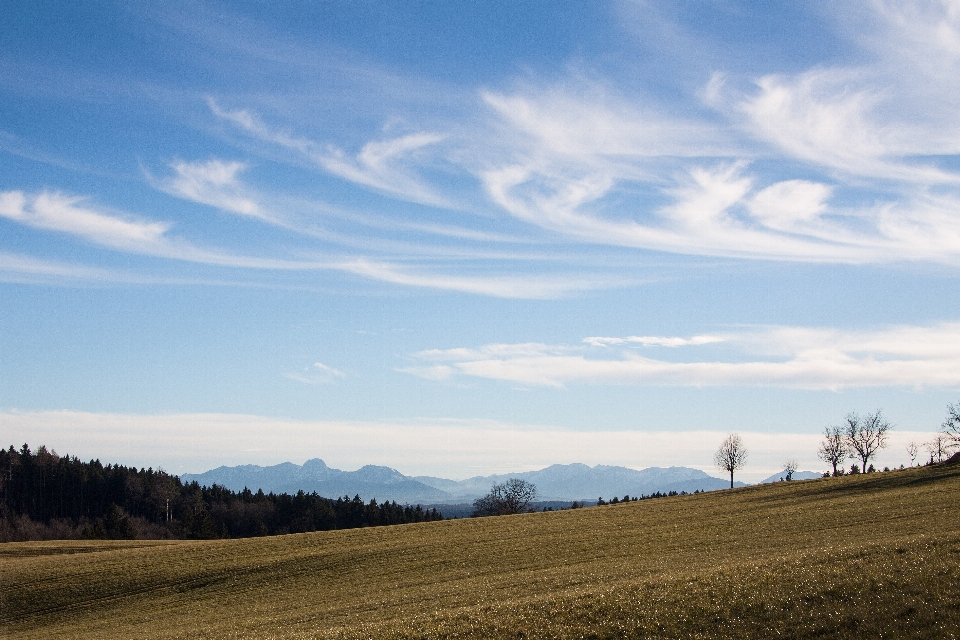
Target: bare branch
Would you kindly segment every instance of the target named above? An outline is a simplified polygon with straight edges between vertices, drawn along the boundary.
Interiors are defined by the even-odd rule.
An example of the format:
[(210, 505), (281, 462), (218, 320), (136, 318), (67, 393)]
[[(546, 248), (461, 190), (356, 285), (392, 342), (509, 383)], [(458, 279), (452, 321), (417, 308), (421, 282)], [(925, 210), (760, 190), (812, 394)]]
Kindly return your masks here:
[(850, 413), (845, 419), (845, 433), (847, 444), (852, 453), (861, 460), (863, 465), (862, 470), (866, 472), (869, 459), (875, 455), (877, 451), (886, 447), (888, 431), (893, 427), (882, 415), (881, 409), (872, 414), (867, 414), (861, 418), (855, 413)]
[(474, 501), (474, 509), (473, 516), (505, 515), (529, 512), (530, 503), (537, 498), (537, 490), (534, 484), (518, 478), (511, 478), (502, 484), (494, 483), (489, 493)]
[(838, 426), (824, 428), (824, 439), (821, 443), (818, 452), (818, 457), (825, 462), (831, 464), (833, 468), (833, 475), (838, 476), (838, 464), (842, 469), (842, 464), (849, 456), (849, 449), (842, 429)]
[(947, 408), (948, 412), (947, 418), (941, 426), (941, 432), (950, 440), (952, 447), (960, 447), (960, 402), (953, 404), (948, 404)]
[(730, 473), (731, 483), (731, 489), (734, 485), (733, 480), (734, 471), (744, 467), (747, 459), (747, 452), (739, 435), (735, 433), (729, 435), (721, 444), (714, 457), (715, 464), (720, 468)]
[(924, 444), (925, 449), (930, 453), (930, 461), (934, 463), (938, 463), (948, 458), (955, 446), (949, 436), (942, 432), (936, 434), (932, 440)]

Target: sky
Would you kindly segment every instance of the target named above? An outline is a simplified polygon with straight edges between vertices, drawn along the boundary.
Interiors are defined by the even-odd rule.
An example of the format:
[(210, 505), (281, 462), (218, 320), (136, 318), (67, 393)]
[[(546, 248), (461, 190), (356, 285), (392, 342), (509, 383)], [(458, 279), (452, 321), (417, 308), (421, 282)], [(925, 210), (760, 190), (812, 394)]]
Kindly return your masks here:
[(405, 473), (461, 478), (569, 463), (697, 467), (716, 474), (712, 454), (727, 433), (740, 432), (750, 454), (741, 479), (755, 482), (796, 459), (801, 469), (825, 470), (815, 453), (821, 432), (851, 413), (881, 412), (895, 426), (877, 465), (910, 464), (905, 444), (930, 440), (960, 389), (960, 2), (577, 2), (547, 1), (137, 2), (12, 1), (0, 15), (0, 427), (4, 445), (44, 445), (64, 454), (185, 473), (223, 465), (297, 463), (317, 457), (343, 470), (381, 463)]

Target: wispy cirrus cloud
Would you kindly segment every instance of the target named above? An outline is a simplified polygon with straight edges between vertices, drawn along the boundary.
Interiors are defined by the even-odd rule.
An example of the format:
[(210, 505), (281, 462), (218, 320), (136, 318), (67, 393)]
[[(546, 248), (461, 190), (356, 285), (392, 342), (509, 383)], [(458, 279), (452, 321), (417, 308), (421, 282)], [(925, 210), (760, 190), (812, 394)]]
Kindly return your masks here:
[[(373, 213), (352, 211), (356, 199), (305, 187), (301, 193), (277, 193), (256, 173), (263, 163), (251, 158), (171, 162), (167, 175), (146, 175), (152, 185), (176, 197), (263, 221), (299, 234), (290, 251), (261, 257), (258, 238), (251, 235), (246, 257), (202, 247), (188, 219), (171, 215), (177, 226), (91, 206), (84, 200), (47, 191), (34, 197), (14, 190), (3, 195), (3, 216), (35, 228), (66, 232), (115, 249), (207, 264), (268, 269), (331, 269), (394, 284), (511, 297), (551, 297), (638, 280), (609, 272), (582, 274), (580, 257), (598, 246), (678, 254), (796, 262), (870, 264), (906, 261), (960, 265), (960, 174), (950, 168), (960, 149), (955, 117), (960, 107), (960, 21), (951, 5), (875, 2), (859, 12), (871, 16), (851, 38), (863, 54), (858, 65), (811, 67), (797, 73), (717, 73), (678, 98), (689, 108), (664, 103), (655, 90), (624, 89), (602, 65), (589, 74), (572, 65), (551, 80), (501, 78), (483, 86), (456, 86), (457, 98), (423, 116), (416, 108), (400, 115), (383, 106), (380, 129), (318, 135), (309, 110), (288, 95), (258, 102), (229, 108), (209, 97), (202, 114), (246, 140), (243, 146), (276, 161), (326, 175), (402, 202)], [(536, 245), (537, 252), (487, 249), (505, 243)], [(470, 259), (485, 260), (483, 269), (461, 268)], [(557, 262), (574, 277), (554, 278)], [(524, 275), (516, 276), (518, 260), (525, 260)]]
[[(837, 390), (849, 387), (960, 387), (960, 323), (945, 323), (928, 327), (902, 326), (874, 331), (848, 331), (795, 327), (758, 327), (689, 338), (649, 336), (584, 338), (584, 345), (496, 344), (470, 349), (427, 350), (412, 355), (420, 363), (399, 370), (431, 380), (472, 377), (551, 387), (582, 383), (699, 386), (767, 386), (810, 389)], [(672, 347), (670, 358), (658, 357), (648, 350), (657, 347)], [(699, 355), (696, 348), (720, 344), (724, 349)], [(622, 347), (612, 356), (609, 347)], [(624, 348), (635, 345), (642, 350)], [(681, 354), (674, 350), (684, 346)]]
[(419, 177), (414, 167), (418, 159), (423, 157), (421, 151), (444, 140), (444, 135), (428, 132), (415, 132), (400, 136), (367, 142), (357, 153), (351, 155), (334, 144), (321, 144), (307, 138), (270, 127), (256, 114), (246, 109), (227, 110), (220, 107), (212, 98), (207, 102), (215, 115), (231, 123), (260, 140), (296, 152), (330, 173), (357, 184), (422, 204), (440, 207), (450, 207), (451, 203)]
[(59, 193), (43, 192), (32, 197), (20, 191), (0, 192), (0, 216), (34, 228), (63, 232), (79, 236), (98, 243), (121, 249), (148, 245), (157, 246), (171, 225), (167, 223), (149, 221), (128, 216), (109, 215), (82, 205), (84, 198), (67, 196)]
[(59, 261), (44, 260), (21, 254), (0, 251), (0, 277), (3, 281), (24, 282), (45, 282), (51, 280), (120, 281), (131, 278), (110, 270)]
[[(960, 100), (960, 81), (939, 67), (960, 69), (956, 47), (960, 31), (955, 11), (945, 8), (905, 9), (879, 2), (863, 10), (871, 16), (864, 33), (855, 36), (866, 55), (858, 66), (813, 67), (795, 74), (771, 73), (754, 76), (720, 71), (705, 81), (683, 112), (657, 101), (656, 92), (623, 92), (611, 79), (570, 68), (567, 75), (548, 83), (528, 78), (507, 88), (477, 87), (474, 108), (393, 137), (371, 136), (352, 153), (342, 145), (321, 143), (282, 125), (269, 125), (251, 109), (226, 109), (210, 98), (210, 112), (253, 138), (296, 153), (324, 172), (396, 198), (446, 209), (456, 209), (442, 194), (455, 183), (463, 194), (479, 185), (485, 202), (470, 205), (506, 214), (553, 239), (575, 245), (605, 245), (692, 255), (787, 261), (866, 264), (901, 260), (960, 264), (954, 207), (960, 200), (960, 175), (941, 160), (960, 151), (960, 134), (951, 134)], [(780, 165), (776, 170), (753, 168), (771, 161)], [(464, 184), (463, 175), (473, 176), (478, 185)], [(459, 233), (483, 241), (483, 233)], [(930, 53), (926, 56), (910, 54), (914, 48)], [(888, 51), (869, 40), (891, 44)]]
[(205, 162), (176, 162), (170, 165), (176, 175), (166, 178), (156, 178), (148, 173), (148, 179), (159, 189), (180, 198), (207, 205), (226, 211), (272, 221), (272, 216), (266, 215), (259, 204), (239, 180), (238, 175), (248, 168), (247, 164), (242, 162), (213, 159)]
[(37, 194), (27, 194), (21, 191), (0, 192), (0, 216), (30, 227), (73, 235), (105, 247), (130, 253), (229, 267), (272, 269), (305, 269), (326, 267), (323, 263), (232, 255), (225, 252), (201, 248), (187, 241), (168, 234), (173, 223), (152, 221), (124, 213), (105, 210), (89, 204), (90, 199), (53, 192), (41, 192)]
[(32, 195), (19, 191), (0, 192), (0, 216), (31, 227), (73, 235), (105, 247), (129, 253), (223, 267), (280, 271), (336, 271), (386, 283), (507, 298), (556, 298), (581, 290), (624, 285), (624, 279), (610, 277), (564, 276), (468, 275), (457, 273), (440, 273), (420, 266), (354, 256), (324, 257), (312, 260), (269, 256), (239, 255), (220, 250), (203, 248), (168, 233), (172, 224), (146, 220), (126, 214), (102, 210), (87, 203), (87, 199), (48, 192)]
[(621, 277), (573, 275), (565, 277), (534, 275), (525, 276), (515, 275), (498, 275), (476, 276), (457, 274), (437, 274), (422, 269), (415, 271), (400, 265), (363, 259), (357, 259), (337, 263), (337, 268), (381, 281), (397, 284), (507, 298), (540, 299), (558, 298), (582, 291), (625, 286), (632, 281)]
[[(529, 167), (516, 165), (484, 173), (483, 179), (491, 199), (518, 218), (584, 242), (688, 254), (791, 261), (858, 263), (904, 259), (934, 258), (908, 242), (909, 237), (885, 237), (878, 232), (871, 237), (825, 217), (831, 187), (825, 184), (791, 180), (756, 189), (753, 177), (744, 174), (744, 164), (738, 163), (707, 167), (693, 167), (662, 193), (673, 201), (668, 205), (638, 210), (636, 220), (624, 215), (604, 215), (603, 198), (616, 197), (617, 176), (595, 172), (578, 178), (548, 178)], [(866, 213), (879, 221), (881, 210), (864, 212), (840, 211), (840, 215), (852, 213), (860, 226)], [(950, 262), (960, 257), (960, 245), (937, 257)]]
[(285, 378), (306, 384), (329, 384), (334, 382), (339, 378), (345, 377), (345, 373), (337, 369), (324, 364), (321, 362), (315, 362), (310, 365), (305, 367), (300, 371), (283, 374)]
[(710, 344), (724, 341), (724, 337), (704, 335), (700, 336), (693, 336), (689, 338), (675, 337), (649, 336), (609, 337), (584, 337), (583, 342), (592, 346), (600, 347), (625, 345), (654, 346), (674, 347)]
[(510, 93), (482, 90), (479, 97), (503, 123), (509, 124), (515, 134), (522, 134), (526, 140), (537, 140), (539, 148), (573, 158), (593, 158), (596, 163), (622, 157), (657, 158), (676, 156), (713, 156), (728, 155), (738, 147), (720, 127), (706, 121), (669, 115), (656, 105), (614, 98), (601, 86), (590, 84), (586, 86), (573, 85), (543, 89), (528, 87), (522, 92)]
[[(504, 145), (500, 159), (476, 172), (492, 202), (521, 220), (580, 241), (688, 254), (791, 261), (872, 263), (901, 260), (958, 263), (960, 247), (953, 239), (958, 217), (948, 207), (960, 200), (960, 175), (949, 160), (960, 152), (956, 121), (960, 100), (960, 17), (950, 3), (875, 3), (861, 9), (853, 37), (874, 56), (857, 66), (812, 68), (792, 75), (772, 73), (755, 77), (716, 72), (700, 91), (701, 105), (715, 108), (718, 118), (677, 116), (640, 93), (626, 103), (605, 99), (594, 83), (571, 77), (548, 90), (525, 85), (511, 93), (487, 91), (481, 95), (502, 129), (523, 140), (523, 145)], [(781, 163), (774, 177), (750, 169), (756, 159)], [(660, 198), (632, 199), (631, 193), (646, 189)], [(790, 166), (806, 165), (805, 176), (790, 175)], [(810, 170), (821, 173), (820, 179), (810, 179)]]
[(914, 158), (946, 152), (955, 153), (956, 149), (945, 149), (943, 139), (932, 137), (933, 131), (912, 119), (898, 119), (882, 113), (882, 105), (894, 88), (881, 78), (863, 78), (864, 72), (836, 70), (812, 70), (796, 77), (766, 76), (756, 80), (756, 93), (741, 100), (737, 106), (746, 116), (753, 133), (794, 157), (852, 175), (903, 182), (907, 184), (959, 184), (960, 175)]
[(851, 177), (886, 180), (899, 187), (949, 185), (955, 188), (960, 182), (960, 174), (941, 165), (942, 158), (960, 153), (960, 136), (955, 126), (960, 97), (960, 13), (952, 2), (896, 2), (876, 1), (849, 11), (835, 11), (836, 22), (871, 58), (854, 65), (817, 67), (794, 74), (767, 74), (753, 79), (753, 89), (738, 90), (725, 86), (726, 74), (716, 74), (704, 94), (707, 100), (737, 122), (752, 136), (795, 158)]

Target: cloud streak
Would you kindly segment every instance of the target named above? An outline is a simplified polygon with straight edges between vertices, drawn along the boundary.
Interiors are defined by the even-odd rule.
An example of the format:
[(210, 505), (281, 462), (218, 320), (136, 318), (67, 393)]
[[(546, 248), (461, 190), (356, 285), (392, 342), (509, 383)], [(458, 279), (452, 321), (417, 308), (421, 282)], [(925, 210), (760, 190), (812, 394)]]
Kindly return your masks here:
[(166, 179), (157, 179), (148, 175), (151, 183), (167, 193), (187, 200), (204, 204), (226, 211), (267, 220), (273, 222), (272, 218), (264, 214), (259, 205), (239, 181), (238, 175), (248, 168), (246, 163), (213, 159), (206, 162), (176, 162), (171, 165), (176, 175)]
[[(399, 370), (434, 381), (477, 378), (556, 388), (574, 384), (623, 384), (689, 386), (740, 386), (781, 387), (832, 391), (854, 387), (960, 387), (960, 323), (946, 323), (927, 327), (900, 326), (878, 331), (847, 331), (793, 327), (759, 327), (708, 336), (686, 338), (649, 336), (624, 338), (586, 337), (583, 346), (539, 344), (494, 344), (472, 349), (426, 350), (412, 355), (419, 363)], [(674, 353), (669, 359), (646, 353), (657, 347), (668, 347)], [(706, 358), (688, 350), (712, 347), (716, 351)], [(642, 350), (621, 349), (611, 356), (610, 348), (636, 345)]]
[[(640, 281), (610, 267), (586, 274), (583, 257), (613, 246), (628, 263), (644, 251), (735, 259), (862, 265), (907, 262), (960, 266), (960, 173), (955, 168), (960, 142), (956, 115), (960, 110), (960, 19), (954, 5), (874, 2), (860, 9), (849, 39), (860, 53), (857, 64), (810, 65), (791, 74), (772, 69), (749, 75), (722, 69), (673, 97), (652, 87), (624, 84), (608, 66), (587, 69), (572, 63), (554, 77), (492, 78), (484, 85), (436, 86), (415, 105), (365, 105), (380, 118), (375, 129), (317, 122), (316, 109), (286, 94), (197, 99), (201, 119), (254, 156), (171, 161), (165, 175), (145, 175), (149, 184), (171, 196), (270, 224), (298, 236), (281, 238), (275, 255), (263, 256), (260, 233), (246, 231), (246, 256), (204, 247), (218, 244), (215, 235), (172, 210), (166, 222), (90, 205), (91, 201), (50, 190), (32, 195), (15, 189), (0, 194), (0, 216), (38, 230), (66, 233), (111, 249), (176, 260), (234, 268), (336, 271), (395, 285), (513, 298), (545, 298)], [(278, 166), (299, 172), (283, 188), (268, 186)], [(302, 60), (281, 56), (256, 62), (301, 68)], [(501, 250), (503, 244), (535, 246), (537, 251)], [(485, 268), (471, 271), (467, 260), (484, 260)], [(853, 20), (838, 12), (837, 25)], [(440, 100), (445, 89), (456, 97)]]
[(339, 370), (319, 362), (316, 362), (311, 365), (303, 368), (301, 371), (283, 374), (285, 378), (306, 384), (329, 384), (334, 382), (339, 378), (343, 378), (346, 374)]
[(144, 220), (132, 216), (103, 211), (83, 204), (86, 199), (45, 192), (32, 196), (19, 191), (0, 192), (0, 216), (31, 227), (73, 235), (112, 249), (130, 253), (229, 268), (296, 272), (337, 271), (385, 283), (506, 298), (557, 298), (582, 290), (623, 285), (623, 280), (614, 278), (562, 277), (476, 276), (457, 274), (439, 274), (419, 268), (383, 260), (335, 257), (313, 260), (306, 260), (238, 255), (199, 247), (169, 234), (172, 224)]
[(323, 145), (312, 140), (272, 128), (263, 122), (259, 116), (246, 109), (229, 110), (221, 108), (216, 101), (211, 98), (208, 103), (214, 115), (237, 126), (243, 131), (262, 141), (297, 153), (328, 172), (345, 180), (414, 202), (437, 207), (449, 207), (450, 203), (418, 177), (413, 169), (407, 166), (423, 156), (422, 151), (444, 140), (444, 135), (428, 132), (416, 132), (401, 136), (367, 142), (356, 154), (351, 155), (333, 144)]

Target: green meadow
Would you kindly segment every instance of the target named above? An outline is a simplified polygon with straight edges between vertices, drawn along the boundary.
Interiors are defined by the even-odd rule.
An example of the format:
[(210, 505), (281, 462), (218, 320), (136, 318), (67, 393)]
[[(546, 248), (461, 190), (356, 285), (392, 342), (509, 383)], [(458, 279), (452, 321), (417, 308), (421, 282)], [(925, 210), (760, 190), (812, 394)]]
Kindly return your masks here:
[(565, 511), (234, 540), (196, 541), (85, 541), (0, 544), (0, 637), (13, 638), (858, 638), (960, 638), (960, 465), (938, 465), (890, 472), (776, 484)]

